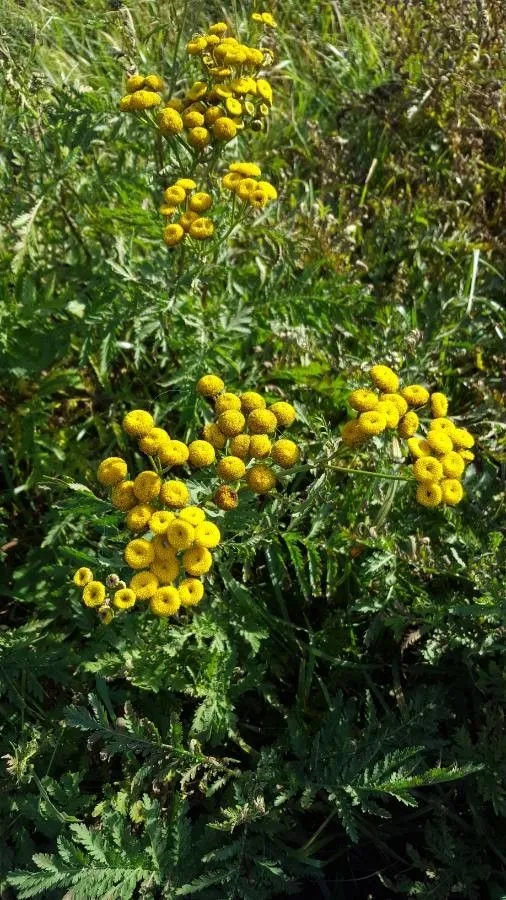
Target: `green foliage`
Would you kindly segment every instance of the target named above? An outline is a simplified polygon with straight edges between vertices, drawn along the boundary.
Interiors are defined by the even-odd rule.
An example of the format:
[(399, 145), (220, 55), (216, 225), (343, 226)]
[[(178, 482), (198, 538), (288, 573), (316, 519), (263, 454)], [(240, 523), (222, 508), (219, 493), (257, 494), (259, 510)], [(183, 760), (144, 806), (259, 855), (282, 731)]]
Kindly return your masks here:
[[(0, 892), (2, 896), (63, 898), (196, 897), (206, 900), (265, 900), (285, 895), (336, 897), (502, 897), (506, 891), (506, 808), (504, 532), (504, 184), (506, 133), (501, 75), (505, 64), (506, 16), (500, 2), (359, 3), (276, 2), (278, 63), (273, 71), (275, 106), (267, 134), (240, 136), (237, 155), (258, 160), (281, 194), (276, 214), (219, 246), (216, 253), (177, 267), (161, 242), (157, 199), (165, 181), (140, 123), (117, 112), (127, 66), (185, 80), (184, 42), (202, 23), (227, 16), (240, 27), (252, 4), (108, 3), (76, 8), (61, 0), (46, 5), (6, 1), (0, 12), (1, 89), (0, 398), (2, 494), (0, 528), (2, 611), (0, 622)], [(194, 438), (208, 413), (193, 384), (204, 371), (220, 371), (233, 389), (259, 388), (296, 403), (303, 462), (271, 501), (246, 500), (229, 516), (207, 597), (195, 615), (167, 622), (139, 615), (101, 626), (68, 584), (73, 565), (119, 566), (121, 542), (119, 515), (94, 489), (95, 464), (116, 448), (134, 462), (118, 423), (126, 410), (142, 405), (180, 439)], [(467, 499), (456, 510), (429, 511), (415, 505), (411, 485), (339, 471), (338, 436), (350, 387), (363, 384), (369, 364), (382, 361), (450, 395), (452, 414), (478, 437), (477, 458), (466, 481)], [(379, 443), (353, 466), (389, 473)]]

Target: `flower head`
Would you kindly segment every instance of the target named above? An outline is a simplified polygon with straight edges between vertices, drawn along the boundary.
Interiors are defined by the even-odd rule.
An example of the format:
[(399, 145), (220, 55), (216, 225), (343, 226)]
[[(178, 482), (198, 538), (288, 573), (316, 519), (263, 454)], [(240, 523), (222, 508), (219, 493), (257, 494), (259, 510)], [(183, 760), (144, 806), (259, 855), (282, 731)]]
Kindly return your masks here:
[(280, 439), (272, 445), (271, 455), (274, 461), (283, 468), (287, 469), (295, 465), (299, 458), (299, 450), (297, 446), (293, 441), (286, 439)]
[(374, 365), (370, 370), (369, 374), (374, 384), (381, 392), (393, 393), (397, 392), (400, 384), (399, 378), (395, 372), (390, 367), (383, 365)]
[(159, 458), (164, 466), (173, 466), (182, 465), (187, 462), (189, 455), (188, 447), (183, 442), (176, 440), (169, 440), (159, 449)]
[(404, 414), (400, 420), (398, 428), (400, 435), (404, 438), (412, 438), (418, 429), (419, 425), (419, 419), (417, 414), (413, 411), (409, 411)]
[(164, 228), (163, 235), (163, 239), (167, 247), (172, 247), (177, 245), (184, 239), (185, 231), (182, 225), (178, 223), (171, 223)]
[(106, 589), (104, 583), (97, 581), (90, 581), (84, 586), (83, 595), (83, 601), (86, 606), (90, 608), (101, 606), (103, 604), (106, 594)]
[(465, 469), (465, 462), (459, 453), (454, 451), (451, 451), (441, 457), (440, 461), (443, 468), (443, 472), (446, 478), (457, 479), (461, 477)]
[(128, 434), (135, 437), (141, 437), (147, 434), (154, 426), (154, 420), (150, 413), (143, 410), (133, 410), (126, 414), (123, 420), (122, 425), (123, 430)]
[(427, 441), (419, 437), (410, 437), (407, 441), (408, 448), (412, 456), (417, 459), (423, 456), (430, 456), (432, 451)]
[(180, 509), (188, 503), (190, 499), (190, 495), (187, 486), (181, 480), (169, 480), (161, 485), (160, 498), (161, 502), (172, 509)]
[(431, 414), (435, 418), (444, 417), (447, 415), (448, 407), (448, 399), (444, 393), (436, 392), (430, 395)]
[(139, 449), (144, 453), (148, 455), (157, 455), (159, 450), (171, 437), (165, 429), (155, 427), (145, 435), (139, 439)]
[(171, 136), (180, 133), (183, 129), (183, 119), (178, 111), (170, 107), (159, 110), (157, 121), (160, 132), (165, 136)]
[(288, 427), (292, 425), (296, 418), (296, 412), (293, 406), (289, 403), (283, 401), (279, 401), (270, 405), (269, 411), (275, 415), (279, 427)]
[(149, 529), (156, 534), (164, 534), (166, 531), (170, 523), (174, 518), (174, 513), (168, 510), (159, 510), (153, 513), (149, 521)]
[(435, 482), (440, 481), (443, 475), (443, 469), (441, 464), (436, 458), (429, 456), (422, 456), (413, 464), (413, 474), (417, 480), (422, 482), (426, 481)]
[(475, 442), (474, 438), (466, 429), (462, 428), (456, 428), (452, 435), (452, 439), (454, 446), (458, 449), (469, 449), (474, 446)]
[(180, 511), (179, 515), (180, 519), (189, 522), (194, 528), (206, 520), (206, 516), (205, 512), (202, 508), (195, 506), (188, 506)]
[(137, 498), (142, 502), (147, 502), (156, 499), (160, 493), (161, 483), (161, 479), (154, 471), (146, 470), (137, 475), (134, 481), (134, 492)]
[(166, 585), (171, 584), (175, 581), (179, 574), (180, 568), (178, 561), (174, 553), (174, 555), (163, 560), (159, 560), (155, 559), (150, 568), (151, 573), (156, 576), (160, 585)]
[(233, 437), (240, 434), (242, 432), (245, 425), (245, 418), (241, 411), (235, 410), (228, 410), (221, 414), (218, 419), (218, 426), (223, 434), (229, 437)]
[(77, 586), (83, 588), (88, 584), (93, 581), (93, 573), (89, 568), (85, 567), (80, 567), (75, 573), (73, 577), (73, 583)]
[(181, 602), (178, 590), (174, 587), (169, 586), (160, 588), (152, 595), (150, 603), (150, 609), (153, 614), (162, 617), (167, 617), (175, 614), (180, 609)]
[(441, 504), (442, 497), (442, 490), (439, 484), (434, 481), (424, 481), (417, 486), (416, 497), (417, 502), (423, 506), (430, 508), (434, 508)]
[(275, 487), (276, 481), (275, 473), (267, 466), (260, 464), (252, 466), (247, 472), (246, 477), (247, 484), (251, 491), (255, 493), (266, 493)]
[(249, 450), (251, 441), (251, 437), (247, 434), (241, 433), (231, 438), (229, 446), (230, 454), (242, 460), (246, 460), (249, 456)]
[(126, 517), (126, 524), (128, 529), (134, 532), (139, 532), (146, 529), (154, 512), (154, 508), (147, 504), (137, 504), (128, 511)]
[(97, 480), (102, 484), (108, 486), (112, 486), (122, 481), (125, 477), (127, 473), (127, 464), (122, 458), (116, 457), (109, 457), (102, 461), (99, 466), (97, 472)]
[(210, 140), (210, 134), (207, 128), (200, 126), (189, 130), (188, 135), (188, 141), (195, 149), (200, 150), (207, 146)]
[(133, 569), (142, 569), (148, 567), (153, 561), (155, 557), (153, 543), (141, 538), (130, 541), (125, 548), (124, 555), (125, 560), (128, 566)]
[(204, 595), (204, 588), (202, 582), (195, 578), (186, 578), (179, 585), (179, 593), (181, 605), (185, 607), (188, 607), (196, 605), (201, 601)]
[(204, 440), (196, 440), (191, 442), (188, 448), (189, 452), (189, 460), (192, 465), (197, 468), (202, 468), (212, 464), (216, 458), (215, 449), (212, 444)]
[(366, 436), (360, 427), (358, 419), (352, 419), (344, 424), (341, 434), (342, 439), (345, 444), (350, 447), (357, 447), (364, 442)]
[(238, 507), (239, 500), (237, 492), (235, 491), (227, 485), (220, 485), (217, 489), (213, 497), (214, 503), (221, 509), (225, 511), (230, 511)]
[(209, 397), (211, 398), (217, 396), (222, 390), (223, 392), (225, 386), (223, 381), (219, 376), (212, 374), (208, 374), (201, 377), (197, 383), (196, 389), (198, 393), (205, 397)]
[(214, 230), (214, 224), (208, 217), (199, 217), (192, 222), (188, 230), (191, 237), (197, 240), (204, 240), (212, 237)]
[(248, 455), (252, 459), (262, 459), (268, 457), (272, 446), (271, 440), (267, 434), (253, 434), (250, 439)]
[(220, 543), (221, 535), (219, 528), (212, 522), (205, 521), (196, 526), (195, 531), (194, 538), (195, 546), (202, 547), (209, 549), (215, 548)]
[(134, 607), (136, 600), (136, 593), (130, 588), (122, 588), (114, 593), (112, 603), (118, 609), (124, 610)]
[(189, 209), (195, 212), (200, 213), (207, 211), (212, 205), (212, 198), (208, 193), (204, 192), (195, 193), (190, 199), (189, 204)]
[(441, 481), (442, 499), (445, 504), (452, 506), (457, 505), (463, 499), (464, 491), (461, 482), (454, 478), (446, 478)]
[(427, 442), (433, 451), (440, 454), (445, 454), (450, 452), (453, 448), (452, 438), (444, 431), (440, 429), (430, 429), (426, 437)]
[(356, 410), (362, 412), (374, 410), (378, 404), (378, 397), (374, 392), (364, 389), (358, 389), (349, 394), (348, 401), (351, 407)]
[(224, 392), (217, 397), (215, 401), (215, 412), (218, 416), (225, 411), (234, 409), (237, 410), (241, 410), (241, 401), (238, 396), (230, 392)]
[(273, 433), (276, 429), (278, 425), (278, 420), (274, 411), (265, 409), (258, 409), (258, 408), (251, 411), (248, 416), (248, 427), (251, 434), (266, 434)]
[(218, 463), (217, 470), (219, 477), (226, 481), (235, 482), (244, 477), (246, 470), (244, 462), (236, 456), (224, 456)]
[(395, 428), (399, 422), (399, 412), (396, 404), (390, 401), (380, 401), (374, 411), (377, 412), (384, 413), (388, 429), (389, 428)]
[(444, 432), (451, 438), (456, 429), (455, 425), (450, 418), (442, 417), (437, 417), (432, 420), (430, 424), (430, 431), (434, 431), (438, 430)]
[(407, 412), (408, 408), (408, 404), (401, 394), (395, 392), (391, 393), (382, 393), (379, 398), (380, 402), (389, 401), (393, 403), (397, 408), (400, 417), (404, 416)]
[(429, 393), (427, 389), (421, 385), (415, 384), (407, 386), (400, 391), (409, 406), (418, 407), (426, 404), (429, 399)]
[(260, 394), (254, 391), (247, 391), (240, 395), (240, 407), (246, 415), (255, 409), (261, 409), (266, 407), (266, 401)]
[(361, 413), (358, 420), (358, 426), (363, 435), (371, 436), (374, 435), (378, 435), (384, 431), (387, 426), (387, 422), (385, 414), (382, 412), (378, 412), (375, 410)]
[(171, 546), (177, 551), (185, 550), (191, 547), (194, 541), (195, 534), (195, 530), (191, 524), (178, 518), (169, 524), (166, 532), (166, 536)]
[(186, 551), (183, 555), (183, 565), (185, 570), (189, 575), (196, 576), (200, 576), (206, 574), (210, 569), (212, 565), (212, 556), (207, 548), (200, 546), (196, 546)]
[(158, 579), (151, 571), (142, 571), (135, 574), (130, 581), (130, 588), (134, 593), (136, 598), (142, 600), (147, 600), (154, 594), (158, 587)]

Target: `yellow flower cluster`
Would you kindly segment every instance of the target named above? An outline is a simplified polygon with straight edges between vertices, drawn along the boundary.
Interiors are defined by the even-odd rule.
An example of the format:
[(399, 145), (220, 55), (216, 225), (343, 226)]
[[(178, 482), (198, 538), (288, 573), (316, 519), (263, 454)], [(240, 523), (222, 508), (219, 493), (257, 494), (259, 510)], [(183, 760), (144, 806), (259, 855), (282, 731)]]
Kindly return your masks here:
[[(342, 439), (349, 447), (360, 447), (369, 439), (391, 429), (397, 429), (399, 436), (407, 440), (409, 452), (415, 460), (412, 470), (418, 484), (416, 499), (423, 506), (436, 507), (442, 504), (455, 506), (462, 500), (464, 493), (461, 481), (467, 464), (475, 458), (471, 450), (474, 444), (474, 438), (466, 429), (457, 427), (448, 416), (448, 400), (445, 394), (438, 392), (431, 393), (423, 386), (414, 383), (401, 388), (399, 376), (389, 366), (375, 365), (369, 370), (374, 389), (357, 389), (350, 394), (348, 400), (351, 407), (358, 412), (358, 417), (346, 422), (342, 432)], [(416, 433), (420, 430), (420, 415), (414, 410), (430, 404), (431, 419), (428, 424), (425, 436)]]
[[(150, 611), (158, 616), (171, 616), (181, 607), (196, 606), (205, 594), (201, 579), (212, 567), (211, 550), (219, 545), (221, 538), (220, 529), (207, 518), (203, 508), (191, 504), (190, 492), (184, 481), (176, 478), (165, 480), (164, 475), (168, 468), (190, 464), (198, 468), (215, 463), (215, 449), (208, 441), (196, 440), (188, 445), (172, 438), (165, 429), (156, 426), (152, 415), (144, 410), (131, 410), (123, 419), (123, 430), (138, 441), (139, 450), (151, 458), (153, 468), (142, 471), (132, 479), (127, 479), (127, 463), (120, 457), (109, 457), (101, 462), (97, 471), (97, 481), (111, 489), (111, 503), (125, 514), (125, 527), (134, 534), (124, 549), (124, 561), (131, 570), (129, 584), (121, 582), (111, 602), (116, 611), (132, 608), (138, 601), (149, 601)], [(94, 581), (89, 569), (79, 569), (73, 582), (83, 588), (83, 600), (86, 605), (109, 609), (111, 619), (114, 613), (104, 585)]]
[[(188, 178), (181, 178), (164, 190), (164, 204), (160, 207), (160, 211), (165, 217), (169, 218), (176, 214), (180, 214), (178, 222), (167, 224), (163, 232), (164, 241), (168, 247), (173, 247), (184, 241), (187, 236), (199, 241), (211, 238), (214, 232), (214, 225), (211, 219), (204, 215), (211, 207), (213, 202), (210, 194), (202, 191), (196, 191), (196, 182)], [(184, 203), (184, 211), (180, 210)]]
[(160, 93), (163, 89), (164, 85), (163, 79), (159, 76), (154, 74), (143, 76), (139, 74), (131, 75), (127, 80), (126, 86), (127, 94), (120, 100), (120, 110), (123, 111), (133, 112), (157, 107), (161, 104), (162, 100)]
[(256, 22), (260, 23), (272, 28), (277, 28), (277, 23), (274, 18), (272, 14), (268, 12), (256, 12), (251, 15), (251, 19)]
[(294, 442), (275, 433), (292, 425), (296, 418), (296, 412), (292, 405), (281, 400), (268, 405), (264, 397), (255, 391), (247, 391), (239, 395), (226, 390), (223, 380), (215, 374), (206, 374), (197, 382), (197, 392), (214, 404), (215, 420), (204, 426), (202, 443), (211, 445), (213, 450), (221, 453), (216, 469), (221, 482), (214, 495), (214, 501), (220, 509), (229, 510), (236, 508), (239, 502), (238, 490), (242, 485), (254, 493), (263, 494), (275, 488), (279, 469), (287, 470), (298, 463), (299, 449)]
[(222, 186), (228, 190), (232, 191), (239, 199), (255, 208), (263, 208), (271, 201), (276, 200), (278, 195), (274, 186), (267, 181), (257, 180), (261, 175), (261, 169), (257, 164), (248, 162), (234, 162), (229, 164), (227, 173), (222, 177)]

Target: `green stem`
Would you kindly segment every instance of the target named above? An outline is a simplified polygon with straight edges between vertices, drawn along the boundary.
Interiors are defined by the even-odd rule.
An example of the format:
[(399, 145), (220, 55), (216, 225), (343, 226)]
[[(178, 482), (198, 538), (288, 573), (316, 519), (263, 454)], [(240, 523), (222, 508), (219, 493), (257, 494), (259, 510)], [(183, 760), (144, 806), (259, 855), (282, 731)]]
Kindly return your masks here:
[(413, 480), (407, 477), (382, 473), (374, 472), (367, 470), (338, 466), (329, 466), (329, 468), (339, 471), (353, 474), (364, 475), (375, 478), (397, 481), (402, 481), (406, 482)]
[(178, 53), (182, 35), (183, 33), (189, 2), (187, 0), (184, 4), (179, 26), (174, 47), (174, 51), (169, 86), (169, 96), (172, 95), (175, 85)]

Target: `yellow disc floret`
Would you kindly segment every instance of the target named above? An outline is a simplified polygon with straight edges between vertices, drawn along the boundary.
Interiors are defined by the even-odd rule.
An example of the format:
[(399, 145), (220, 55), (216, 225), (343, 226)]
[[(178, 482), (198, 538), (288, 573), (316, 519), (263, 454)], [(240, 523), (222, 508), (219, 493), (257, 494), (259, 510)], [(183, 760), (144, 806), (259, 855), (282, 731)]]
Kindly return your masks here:
[(197, 440), (190, 443), (188, 447), (189, 453), (189, 460), (192, 465), (197, 468), (201, 468), (212, 464), (216, 459), (215, 449), (212, 444), (204, 440)]
[(250, 435), (241, 433), (233, 437), (230, 441), (229, 448), (230, 454), (240, 459), (245, 460), (249, 457), (249, 450), (251, 439)]
[(203, 427), (202, 435), (203, 439), (210, 443), (215, 449), (224, 449), (226, 442), (226, 438), (222, 433), (216, 423), (208, 423)]
[(218, 463), (217, 470), (219, 477), (226, 481), (235, 482), (244, 477), (246, 470), (244, 462), (236, 456), (224, 456)]
[(280, 439), (272, 445), (271, 455), (273, 460), (284, 469), (288, 469), (296, 464), (299, 458), (299, 450), (297, 446), (293, 441), (286, 439)]
[(179, 593), (181, 605), (185, 607), (189, 607), (197, 605), (202, 599), (204, 595), (204, 588), (202, 583), (200, 580), (193, 578), (186, 578), (179, 585)]
[(393, 393), (397, 392), (400, 384), (399, 378), (395, 372), (390, 367), (383, 365), (375, 365), (370, 370), (370, 376), (374, 384), (380, 391), (388, 393)]
[(194, 541), (195, 535), (195, 530), (191, 524), (178, 518), (170, 523), (166, 532), (166, 536), (171, 546), (177, 551), (185, 550), (191, 547)]
[(430, 430), (435, 431), (437, 430), (442, 431), (451, 437), (457, 428), (450, 418), (442, 417), (437, 417), (432, 420), (430, 424)]
[(153, 614), (162, 617), (167, 617), (175, 614), (180, 607), (181, 602), (178, 590), (174, 587), (169, 586), (160, 588), (152, 595), (150, 603), (150, 609)]
[(453, 448), (452, 438), (445, 432), (439, 429), (430, 429), (426, 437), (427, 442), (433, 451), (440, 454), (448, 454)]
[(252, 459), (263, 459), (269, 456), (272, 445), (270, 438), (267, 434), (253, 434), (250, 440), (248, 456)]
[(122, 425), (124, 431), (131, 436), (141, 437), (147, 434), (154, 426), (154, 420), (150, 413), (143, 410), (133, 410), (125, 415)]
[(196, 546), (186, 551), (183, 555), (183, 565), (187, 574), (198, 577), (207, 573), (210, 569), (212, 565), (212, 556), (208, 549), (200, 546)]
[(279, 427), (288, 427), (292, 425), (296, 418), (296, 412), (294, 408), (289, 402), (279, 401), (274, 403), (269, 407), (269, 411), (275, 415)]
[(159, 510), (153, 513), (149, 521), (149, 529), (156, 534), (164, 534), (166, 531), (170, 523), (174, 518), (174, 514), (168, 510)]
[(404, 416), (407, 412), (408, 408), (408, 404), (401, 394), (393, 392), (395, 393), (382, 393), (379, 398), (380, 402), (385, 401), (389, 401), (395, 404), (399, 413), (399, 416)]
[(130, 588), (123, 588), (117, 591), (116, 591), (113, 597), (113, 605), (119, 609), (124, 610), (134, 607), (136, 600), (136, 593)]
[(428, 508), (434, 508), (440, 505), (442, 498), (442, 491), (440, 485), (433, 481), (424, 481), (418, 485), (416, 493), (416, 499), (419, 504)]
[(454, 451), (451, 451), (441, 457), (440, 461), (443, 468), (443, 472), (446, 478), (457, 479), (461, 477), (465, 469), (465, 463), (460, 454)]
[(429, 393), (427, 389), (421, 385), (413, 384), (414, 385), (409, 385), (402, 389), (401, 393), (408, 404), (408, 406), (419, 407), (427, 403), (429, 399)]
[(212, 198), (208, 193), (204, 192), (197, 192), (190, 198), (189, 205), (190, 210), (200, 213), (207, 211), (212, 205)]
[(73, 577), (73, 583), (77, 586), (83, 588), (89, 583), (93, 581), (93, 573), (89, 568), (85, 567), (80, 567), (75, 573)]
[(124, 555), (125, 560), (128, 566), (133, 569), (142, 569), (148, 567), (153, 561), (155, 556), (153, 543), (141, 538), (130, 541), (125, 548)]
[(262, 409), (254, 409), (248, 416), (248, 427), (251, 434), (266, 434), (273, 433), (276, 429), (278, 425), (278, 420), (276, 415), (272, 410)]
[(217, 397), (215, 403), (215, 412), (217, 416), (228, 410), (241, 410), (241, 401), (238, 396), (230, 392), (224, 392)]
[(371, 436), (378, 435), (384, 431), (387, 426), (387, 421), (384, 413), (373, 410), (366, 412), (360, 414), (358, 421), (358, 426), (363, 435)]
[(460, 428), (456, 428), (452, 435), (452, 440), (455, 447), (459, 449), (469, 449), (474, 446), (475, 442), (474, 438), (466, 429)]
[(171, 466), (182, 465), (188, 461), (189, 455), (188, 447), (183, 442), (175, 440), (169, 440), (159, 449), (159, 458), (164, 466)]
[(106, 589), (104, 583), (97, 581), (90, 581), (84, 586), (83, 595), (83, 601), (86, 606), (91, 608), (101, 606), (104, 601), (106, 594)]
[(426, 456), (430, 456), (432, 452), (431, 449), (426, 440), (419, 437), (412, 437), (407, 440), (408, 448), (412, 456), (416, 459)]
[(419, 426), (419, 419), (417, 414), (413, 411), (409, 411), (404, 414), (400, 420), (398, 428), (399, 434), (404, 438), (410, 438), (414, 436)]
[(125, 477), (127, 473), (127, 464), (122, 458), (116, 457), (109, 457), (102, 461), (99, 466), (97, 472), (97, 480), (102, 484), (108, 486), (112, 486), (122, 481)]
[(442, 497), (443, 502), (451, 506), (457, 505), (463, 499), (464, 491), (461, 482), (454, 478), (442, 479), (441, 485)]
[(182, 225), (178, 223), (171, 223), (164, 228), (163, 235), (163, 240), (167, 247), (171, 247), (176, 246), (184, 239), (185, 231)]
[(377, 412), (383, 413), (385, 416), (388, 428), (395, 428), (399, 422), (399, 412), (396, 404), (390, 401), (380, 401), (374, 411)]
[(222, 390), (223, 392), (225, 386), (223, 381), (219, 376), (212, 374), (208, 374), (201, 377), (197, 383), (196, 389), (198, 393), (205, 397), (209, 397), (211, 398), (217, 396)]
[(148, 455), (157, 455), (159, 450), (171, 437), (165, 429), (155, 427), (139, 440), (139, 449), (144, 453)]
[(430, 395), (431, 414), (434, 418), (445, 417), (448, 411), (448, 399), (444, 393), (436, 392)]
[(150, 568), (150, 571), (155, 575), (158, 580), (159, 584), (164, 585), (172, 584), (175, 581), (179, 574), (180, 568), (179, 563), (174, 553), (173, 557), (168, 557), (163, 560), (159, 560), (155, 559)]
[(246, 479), (249, 489), (255, 493), (266, 493), (275, 487), (276, 481), (275, 473), (267, 466), (259, 464), (252, 466), (247, 472)]
[(245, 418), (241, 411), (235, 410), (228, 410), (221, 414), (218, 419), (218, 426), (223, 434), (229, 437), (233, 437), (241, 433), (245, 425)]
[(189, 522), (194, 528), (206, 520), (206, 516), (205, 512), (202, 508), (195, 506), (188, 506), (180, 511), (179, 515), (180, 519)]
[(214, 503), (221, 509), (225, 511), (230, 511), (237, 508), (239, 501), (237, 492), (235, 491), (227, 485), (220, 485), (213, 496)]
[(212, 549), (219, 545), (221, 538), (221, 534), (219, 528), (212, 522), (205, 521), (197, 526), (195, 529), (194, 540), (196, 546)]
[(161, 485), (160, 498), (161, 502), (172, 509), (181, 509), (190, 501), (190, 495), (187, 486), (181, 480), (169, 480)]
[(441, 480), (443, 476), (443, 469), (441, 464), (436, 458), (429, 456), (423, 456), (416, 460), (413, 466), (413, 474), (418, 481), (432, 481), (436, 482)]
[(134, 492), (137, 498), (142, 502), (147, 502), (157, 498), (160, 492), (161, 484), (161, 480), (155, 471), (146, 470), (137, 475), (134, 481)]
[(135, 574), (130, 581), (130, 588), (134, 593), (137, 599), (146, 600), (150, 598), (156, 591), (159, 583), (157, 578), (151, 571), (143, 571)]
[(154, 508), (147, 504), (137, 504), (128, 511), (126, 517), (126, 524), (128, 529), (135, 532), (139, 532), (146, 529), (154, 512)]
[(254, 391), (247, 391), (240, 395), (240, 402), (243, 413), (248, 414), (255, 409), (266, 408), (266, 401), (260, 394)]
[(172, 108), (163, 108), (158, 114), (157, 122), (160, 132), (165, 136), (172, 136), (179, 133), (183, 130), (183, 120), (179, 112)]
[(374, 410), (378, 404), (378, 397), (374, 392), (364, 389), (358, 389), (349, 394), (348, 401), (352, 408), (360, 412), (369, 411)]

